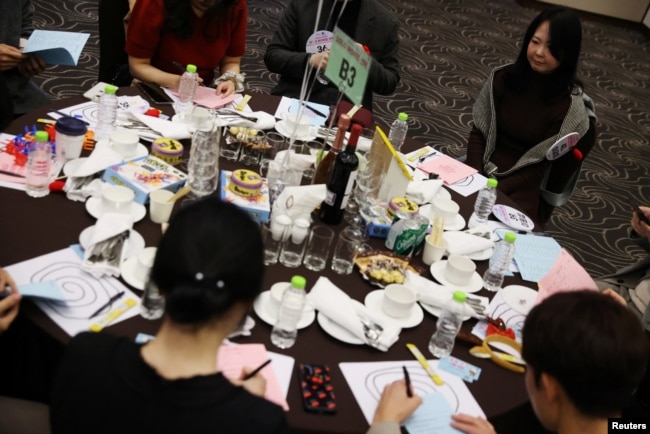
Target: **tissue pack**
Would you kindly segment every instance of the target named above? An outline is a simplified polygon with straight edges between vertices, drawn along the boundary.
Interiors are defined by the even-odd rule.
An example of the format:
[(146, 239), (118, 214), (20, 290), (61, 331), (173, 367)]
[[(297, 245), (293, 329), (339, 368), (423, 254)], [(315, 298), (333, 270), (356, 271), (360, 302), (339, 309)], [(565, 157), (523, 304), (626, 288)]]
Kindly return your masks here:
[(244, 196), (236, 194), (230, 187), (232, 171), (222, 170), (220, 177), (220, 197), (223, 201), (233, 203), (247, 212), (253, 220), (263, 223), (269, 222), (270, 210), (271, 212), (268, 184), (266, 179), (264, 179), (258, 194), (251, 196)]
[(187, 178), (186, 174), (168, 163), (156, 157), (150, 155), (144, 157), (124, 162), (107, 168), (104, 172), (102, 180), (111, 184), (122, 185), (131, 188), (135, 193), (135, 201), (143, 205), (147, 203), (151, 192), (160, 189), (164, 189), (175, 192), (181, 188), (185, 183)]

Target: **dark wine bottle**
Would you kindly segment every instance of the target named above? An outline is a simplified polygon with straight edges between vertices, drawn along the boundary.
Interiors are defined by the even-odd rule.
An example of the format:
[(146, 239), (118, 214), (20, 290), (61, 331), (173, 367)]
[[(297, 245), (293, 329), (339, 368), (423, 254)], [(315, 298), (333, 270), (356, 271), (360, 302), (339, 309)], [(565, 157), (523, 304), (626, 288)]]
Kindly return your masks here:
[(312, 180), (312, 184), (325, 184), (328, 182), (336, 157), (343, 149), (345, 135), (350, 125), (350, 117), (346, 114), (341, 114), (338, 121), (337, 127), (338, 129), (334, 141), (330, 150), (318, 164)]
[(328, 224), (338, 224), (342, 219), (356, 176), (356, 172), (359, 162), (355, 152), (358, 140), (362, 127), (358, 124), (354, 124), (351, 131), (345, 150), (337, 155), (327, 186), (326, 198), (322, 203), (320, 209), (319, 216), (322, 221)]

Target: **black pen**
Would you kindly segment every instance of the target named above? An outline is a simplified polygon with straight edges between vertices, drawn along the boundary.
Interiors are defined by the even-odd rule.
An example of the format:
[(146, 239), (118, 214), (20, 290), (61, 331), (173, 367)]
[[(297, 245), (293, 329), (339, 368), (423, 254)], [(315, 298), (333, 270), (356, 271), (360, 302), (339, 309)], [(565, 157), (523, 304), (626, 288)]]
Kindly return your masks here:
[(403, 365), (403, 369), (405, 381), (406, 383), (407, 395), (409, 398), (413, 396), (411, 389), (411, 385), (409, 373), (408, 372), (406, 366)]
[(541, 232), (535, 232), (529, 231), (531, 232), (519, 230), (517, 233), (523, 235), (530, 235), (547, 237), (551, 237), (551, 235), (547, 233)]
[(10, 285), (6, 284), (3, 290), (1, 291), (0, 292), (0, 300), (11, 295), (12, 294), (12, 290)]
[(125, 293), (126, 292), (122, 291), (114, 295), (103, 305), (88, 318), (88, 319), (92, 319), (93, 318), (99, 314), (105, 309), (110, 306), (117, 300), (122, 297)]
[(186, 67), (184, 67), (181, 63), (177, 61), (173, 61), (172, 64), (182, 73), (184, 73), (186, 71)]
[(243, 381), (245, 381), (253, 377), (272, 361), (273, 360), (269, 359), (263, 363), (251, 372), (245, 376), (244, 375)]
[(323, 113), (318, 110), (307, 104), (305, 104), (306, 107), (314, 113), (322, 117), (327, 118), (328, 116), (324, 113)]

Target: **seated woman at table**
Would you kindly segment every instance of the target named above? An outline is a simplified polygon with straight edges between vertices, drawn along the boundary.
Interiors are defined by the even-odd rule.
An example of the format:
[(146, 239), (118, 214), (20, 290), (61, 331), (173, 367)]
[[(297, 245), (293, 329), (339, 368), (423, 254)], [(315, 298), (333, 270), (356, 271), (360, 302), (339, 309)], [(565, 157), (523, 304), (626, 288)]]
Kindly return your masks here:
[[(215, 367), (217, 350), (227, 336), (235, 330), (250, 308), (261, 287), (264, 272), (262, 239), (257, 225), (240, 208), (213, 198), (208, 198), (183, 208), (172, 220), (168, 229), (161, 239), (148, 283), (159, 288), (165, 299), (165, 311), (161, 326), (154, 340), (140, 346), (128, 338), (112, 336), (108, 333), (83, 333), (72, 339), (60, 365), (53, 389), (51, 407), (51, 420), (53, 433), (116, 433), (120, 432), (193, 433), (285, 433), (289, 431), (282, 408), (262, 398), (266, 385), (260, 374), (248, 380), (230, 381)], [(252, 370), (244, 367), (241, 378)]]
[[(342, 8), (346, 8), (338, 21), (338, 27), (365, 49), (371, 55), (371, 63), (363, 100), (364, 109), (372, 110), (373, 92), (386, 96), (393, 92), (400, 80), (398, 55), (399, 45), (398, 29), (399, 25), (398, 19), (376, 0), (325, 0), (317, 29), (332, 31)], [(299, 98), (305, 68), (308, 62), (312, 66), (308, 80), (311, 85), (314, 71), (320, 69), (325, 70), (329, 56), (328, 50), (312, 54), (306, 52), (307, 41), (314, 31), (314, 27), (318, 10), (319, 1), (291, 0), (287, 6), (264, 56), (264, 61), (270, 72), (281, 74), (278, 83), (272, 90), (271, 94)], [(315, 80), (309, 100), (326, 105), (335, 105), (338, 101), (339, 89), (331, 83), (324, 85)]]
[[(608, 418), (620, 417), (622, 409), (640, 382), (647, 366), (650, 346), (640, 322), (620, 301), (609, 295), (586, 290), (556, 294), (544, 300), (530, 311), (524, 323), (522, 357), (527, 362), (525, 384), (534, 412), (545, 429), (558, 434), (587, 434), (608, 432)], [(473, 434), (492, 434), (496, 431), (491, 424), (483, 419), (460, 414), (453, 416), (453, 427), (463, 432)], [(518, 429), (514, 428), (507, 430), (499, 428), (500, 433), (532, 433), (530, 429)]]
[[(243, 91), (243, 76), (240, 72), (240, 60), (245, 51), (245, 43), (247, 23), (247, 0), (137, 0), (129, 16), (125, 49), (128, 55), (130, 71), (134, 78), (172, 89), (178, 89), (181, 75), (187, 64), (195, 64), (202, 83), (215, 86), (217, 93), (223, 96), (231, 95), (236, 91)], [(217, 69), (221, 75), (215, 78)]]
[[(486, 176), (498, 178), (498, 188), (516, 202), (520, 210), (543, 226), (549, 219), (554, 207), (564, 204), (570, 196), (579, 175), (582, 161), (593, 147), (595, 139), (595, 115), (592, 102), (583, 91), (576, 74), (581, 44), (581, 24), (574, 12), (565, 8), (553, 8), (541, 12), (530, 24), (525, 34), (519, 55), (514, 63), (493, 69), (473, 107), (474, 124), (468, 140), (466, 163)], [(546, 152), (558, 139), (572, 132), (577, 132), (581, 138), (577, 145), (581, 155), (570, 152), (552, 162), (546, 159)]]

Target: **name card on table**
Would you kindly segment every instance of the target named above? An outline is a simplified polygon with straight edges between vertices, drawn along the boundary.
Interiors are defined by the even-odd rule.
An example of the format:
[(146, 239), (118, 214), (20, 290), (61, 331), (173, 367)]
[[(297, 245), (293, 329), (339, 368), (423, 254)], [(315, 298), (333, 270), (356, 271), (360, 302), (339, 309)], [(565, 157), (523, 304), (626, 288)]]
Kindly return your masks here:
[(383, 201), (387, 201), (394, 197), (405, 195), (409, 182), (413, 180), (412, 172), (407, 166), (399, 154), (394, 148), (381, 128), (377, 126), (368, 156), (368, 160), (374, 165), (377, 172), (384, 172), (386, 175), (379, 192), (378, 198)]
[(356, 105), (361, 105), (362, 103), (371, 62), (371, 58), (356, 42), (337, 27), (334, 32), (334, 40), (332, 44), (328, 62), (325, 72), (325, 76), (333, 83)]

